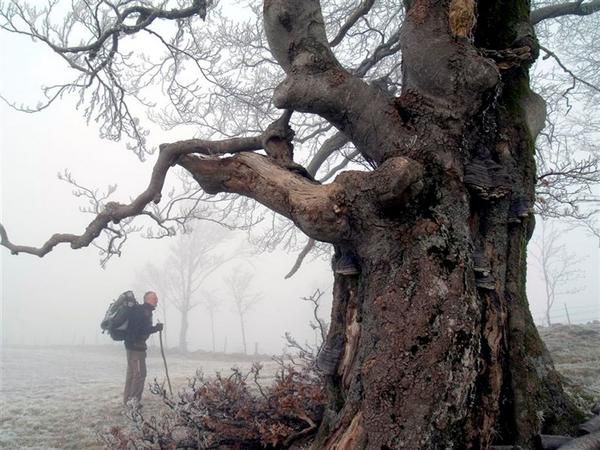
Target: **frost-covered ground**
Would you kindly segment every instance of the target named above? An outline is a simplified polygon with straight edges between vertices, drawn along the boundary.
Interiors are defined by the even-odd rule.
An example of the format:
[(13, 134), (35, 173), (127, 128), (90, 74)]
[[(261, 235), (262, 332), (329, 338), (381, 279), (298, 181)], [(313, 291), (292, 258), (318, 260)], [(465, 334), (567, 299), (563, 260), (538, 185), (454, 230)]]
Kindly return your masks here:
[[(98, 431), (111, 425), (127, 423), (121, 403), (126, 364), (124, 351), (120, 346), (91, 347), (16, 347), (0, 348), (0, 449), (99, 449), (104, 447), (98, 437)], [(197, 356), (188, 358), (173, 354), (167, 356), (170, 376), (174, 390), (187, 386), (187, 379), (200, 368), (207, 376), (217, 371), (226, 373), (234, 366), (246, 371), (252, 365), (250, 361), (221, 361), (201, 359)], [(147, 361), (147, 383), (156, 377), (160, 381), (164, 379), (164, 367), (158, 350), (150, 349)], [(146, 386), (143, 399), (144, 410), (153, 413), (159, 410), (162, 406), (158, 398), (149, 393)], [(273, 374), (275, 364), (266, 360), (264, 375)]]
[(539, 329), (541, 336), (552, 355), (556, 369), (567, 379), (566, 387), (569, 392), (583, 397), (581, 405), (589, 406), (589, 400), (596, 402), (600, 401), (600, 324), (591, 324), (587, 325), (580, 325), (566, 326), (562, 325)]
[[(114, 425), (128, 425), (121, 404), (121, 398), (126, 366), (124, 350), (119, 346), (91, 347), (9, 347), (0, 349), (0, 449), (99, 449), (103, 447), (97, 436), (98, 431)], [(600, 325), (544, 328), (539, 330), (554, 358), (557, 369), (571, 380), (570, 389), (574, 385), (582, 386), (587, 400), (600, 399)], [(246, 371), (251, 366), (251, 361), (209, 360), (206, 355), (193, 355), (191, 358), (169, 353), (168, 362), (174, 390), (187, 386), (187, 379), (199, 369), (209, 376), (216, 371), (226, 372), (234, 366)], [(164, 371), (159, 351), (151, 348), (147, 361), (148, 371), (147, 381), (164, 378)], [(145, 414), (156, 414), (162, 407), (161, 402), (146, 390), (143, 401)], [(275, 364), (266, 360), (264, 373), (267, 377), (274, 372)]]

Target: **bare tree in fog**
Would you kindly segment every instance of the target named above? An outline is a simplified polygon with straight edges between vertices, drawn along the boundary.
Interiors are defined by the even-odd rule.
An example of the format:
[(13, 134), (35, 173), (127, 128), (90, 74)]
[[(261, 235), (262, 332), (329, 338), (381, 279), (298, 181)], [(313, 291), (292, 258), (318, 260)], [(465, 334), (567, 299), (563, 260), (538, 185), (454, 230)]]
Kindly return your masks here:
[[(172, 2), (173, 10), (144, 1), (108, 2), (75, 1), (56, 26), (54, 4), (44, 8), (26, 7), (14, 1), (3, 4), (0, 27), (41, 40), (68, 63), (76, 78), (45, 88), (40, 110), (67, 93), (77, 92), (85, 115), (99, 120), (102, 135), (112, 139), (129, 136), (132, 149), (141, 157), (146, 155), (147, 134), (132, 105), (147, 105), (152, 119), (170, 128), (184, 124), (188, 139), (161, 145), (147, 189), (130, 202), (104, 201), (82, 235), (55, 234), (40, 248), (14, 245), (1, 227), (2, 244), (11, 251), (43, 256), (61, 243), (83, 248), (104, 234), (107, 254), (120, 250), (126, 231), (113, 226), (141, 215), (154, 220), (160, 235), (170, 234), (169, 224), (185, 226), (187, 214), (169, 214), (171, 204), (200, 205), (209, 200), (220, 207), (218, 220), (230, 218), (248, 223), (270, 216), (272, 224), (260, 244), (302, 250), (299, 259), (330, 244), (335, 248), (333, 312), (325, 346), (330, 413), (320, 427), (323, 448), (369, 447), (396, 448), (401, 441), (417, 448), (489, 448), (493, 442), (532, 448), (539, 433), (566, 429), (577, 416), (535, 328), (525, 295), (526, 246), (532, 231), (535, 189), (573, 173), (593, 192), (596, 163), (573, 170), (561, 166), (536, 174), (534, 144), (547, 119), (545, 101), (531, 90), (530, 68), (541, 52), (563, 71), (564, 59), (552, 45), (580, 50), (560, 94), (592, 110), (598, 103), (598, 53), (591, 50), (599, 42), (598, 1), (556, 2), (417, 1), (274, 0), (242, 5), (241, 19), (202, 0)], [(175, 164), (188, 171), (191, 190), (163, 198), (164, 178)], [(581, 211), (596, 200), (565, 190)], [(557, 191), (549, 190), (544, 205), (550, 205)], [(552, 39), (557, 22), (564, 33)], [(564, 124), (569, 108), (555, 118)], [(166, 95), (163, 100), (156, 99), (158, 85)], [(537, 41), (534, 26), (547, 41)]]
[(167, 310), (172, 301), (170, 297), (173, 293), (173, 289), (169, 283), (171, 280), (162, 270), (153, 263), (145, 263), (143, 268), (137, 272), (135, 281), (136, 291), (139, 293), (143, 293), (149, 290), (155, 291), (159, 299), (158, 307), (161, 314), (156, 318), (161, 320), (165, 329), (164, 338), (164, 345), (168, 348), (168, 325)]
[(558, 296), (573, 294), (582, 290), (581, 284), (575, 282), (583, 278), (583, 273), (578, 267), (582, 260), (580, 256), (568, 250), (567, 244), (563, 240), (564, 232), (556, 228), (546, 221), (542, 221), (541, 230), (538, 239), (533, 242), (533, 256), (540, 269), (544, 285), (545, 310), (546, 322), (548, 326), (552, 325), (550, 312)]
[(260, 294), (252, 291), (251, 286), (253, 275), (252, 273), (241, 268), (237, 267), (230, 275), (224, 278), (230, 293), (232, 302), (240, 322), (240, 329), (242, 340), (244, 354), (247, 354), (246, 325), (246, 317), (249, 311), (252, 310), (261, 298)]
[(189, 318), (191, 311), (203, 302), (199, 291), (210, 278), (225, 264), (233, 259), (232, 255), (224, 253), (223, 246), (229, 236), (224, 230), (217, 226), (204, 225), (195, 228), (193, 232), (179, 235), (170, 247), (170, 253), (163, 265), (159, 278), (163, 280), (161, 284), (165, 287), (165, 293), (171, 304), (180, 312), (179, 348), (183, 353), (188, 350), (187, 336), (189, 327)]
[[(600, 131), (600, 115), (598, 111), (598, 99), (600, 91), (600, 15), (591, 15), (584, 20), (579, 17), (563, 17), (566, 5), (555, 2), (539, 2), (546, 7), (532, 13), (531, 19), (541, 43), (539, 59), (534, 70), (533, 85), (545, 101), (545, 126), (536, 142), (537, 182), (535, 212), (542, 217), (556, 219), (571, 226), (582, 227), (600, 239), (600, 141), (597, 136)], [(581, 2), (577, 9), (591, 13), (598, 10), (598, 5)], [(549, 17), (542, 12), (552, 12)]]
[(210, 292), (204, 291), (201, 294), (202, 299), (202, 304), (208, 313), (210, 324), (212, 351), (213, 353), (216, 352), (215, 319), (215, 313), (220, 307), (222, 300)]

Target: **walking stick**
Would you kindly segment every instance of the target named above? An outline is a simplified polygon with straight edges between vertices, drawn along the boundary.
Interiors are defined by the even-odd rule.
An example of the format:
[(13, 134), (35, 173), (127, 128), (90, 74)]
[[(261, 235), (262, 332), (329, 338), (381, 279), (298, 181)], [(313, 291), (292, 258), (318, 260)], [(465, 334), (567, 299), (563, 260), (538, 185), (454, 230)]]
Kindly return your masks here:
[(160, 348), (163, 361), (165, 369), (166, 376), (169, 388), (170, 395), (173, 396), (172, 388), (169, 376), (167, 363), (166, 361), (163, 344), (162, 333), (162, 328), (159, 332), (159, 336)]

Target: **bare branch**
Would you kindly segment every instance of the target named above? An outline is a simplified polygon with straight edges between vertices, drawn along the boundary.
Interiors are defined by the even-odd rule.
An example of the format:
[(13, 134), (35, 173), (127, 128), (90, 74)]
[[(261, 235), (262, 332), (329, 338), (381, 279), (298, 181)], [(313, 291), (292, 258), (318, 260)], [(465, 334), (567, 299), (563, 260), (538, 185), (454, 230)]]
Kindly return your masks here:
[(345, 23), (341, 26), (336, 35), (330, 42), (330, 46), (334, 47), (338, 45), (346, 35), (347, 33), (358, 20), (362, 17), (368, 14), (375, 2), (375, 0), (363, 0), (362, 2), (353, 12), (347, 19)]
[(334, 206), (334, 197), (341, 194), (342, 186), (334, 184), (321, 186), (272, 162), (268, 158), (252, 153), (243, 153), (232, 157), (220, 159), (188, 156), (181, 160), (179, 164), (187, 169), (207, 193), (215, 194), (221, 192), (236, 193), (251, 197), (276, 212), (292, 220), (307, 234), (324, 241), (335, 241), (339, 236), (344, 220), (341, 211), (336, 212)]
[(214, 155), (236, 154), (236, 153), (256, 151), (264, 148), (262, 142), (263, 136), (255, 136), (257, 137), (237, 138), (220, 141), (208, 141), (200, 139), (193, 139), (178, 141), (160, 146), (161, 152), (168, 150), (176, 153), (179, 155), (184, 155), (196, 153), (209, 156)]
[(579, 159), (567, 141), (566, 143), (556, 141), (553, 149), (548, 150), (548, 144), (539, 147), (537, 153), (539, 175), (537, 179), (536, 193), (537, 199), (535, 207), (535, 212), (545, 218), (559, 218), (569, 222), (576, 221), (586, 228), (593, 224), (596, 216), (600, 213), (600, 197), (593, 187), (600, 182), (600, 159), (595, 155)]
[(316, 177), (317, 172), (321, 166), (332, 154), (336, 152), (349, 142), (349, 140), (345, 134), (341, 132), (337, 132), (326, 140), (310, 162), (307, 167), (308, 173), (314, 177)]
[[(552, 57), (563, 70), (565, 72), (571, 76), (573, 80), (583, 84), (588, 87), (600, 93), (600, 87), (597, 86), (579, 77), (562, 63), (562, 62), (556, 54), (542, 45), (538, 47), (546, 53), (545, 59)], [(564, 97), (568, 93), (570, 89), (564, 93)]]
[[(313, 304), (313, 317), (315, 322), (311, 322), (312, 327), (319, 330), (320, 337), (321, 339), (319, 347), (321, 347), (326, 341), (328, 325), (320, 318), (318, 312), (320, 306), (320, 299), (324, 294), (319, 288), (309, 297), (302, 297), (302, 300), (307, 301)], [(316, 353), (314, 356), (316, 357)]]
[(291, 270), (286, 274), (284, 278), (287, 279), (291, 278), (300, 268), (305, 258), (315, 246), (315, 239), (309, 238), (305, 246), (300, 253), (297, 258)]
[(533, 26), (544, 20), (570, 15), (583, 16), (592, 14), (600, 10), (600, 0), (595, 0), (585, 3), (582, 1), (578, 1), (547, 6), (531, 11), (530, 16), (530, 22)]
[(161, 146), (161, 151), (154, 166), (148, 187), (129, 204), (122, 204), (114, 202), (108, 202), (90, 223), (82, 235), (68, 234), (55, 234), (45, 243), (40, 247), (36, 247), (17, 245), (10, 242), (5, 228), (0, 224), (1, 245), (9, 249), (13, 254), (26, 253), (42, 257), (52, 250), (57, 245), (67, 243), (74, 249), (85, 247), (92, 243), (110, 223), (118, 224), (122, 220), (142, 214), (146, 206), (151, 202), (159, 203), (166, 175), (171, 166), (175, 164), (180, 157), (194, 153), (212, 155), (243, 151), (244, 146), (249, 146), (248, 150), (260, 148), (262, 136), (251, 138), (239, 138), (213, 142), (197, 140), (183, 141), (173, 144)]
[[(9, 8), (8, 14), (2, 14), (6, 20), (0, 27), (10, 32), (27, 35), (45, 43), (54, 51), (60, 54), (88, 52), (98, 52), (108, 39), (118, 39), (119, 33), (130, 34), (136, 33), (144, 29), (157, 19), (172, 20), (179, 20), (195, 16), (205, 19), (207, 7), (210, 3), (206, 0), (193, 0), (189, 7), (178, 9), (166, 10), (161, 8), (149, 7), (137, 5), (120, 10), (106, 1), (106, 5), (113, 6), (114, 18), (112, 17), (113, 23), (106, 28), (91, 42), (85, 45), (71, 46), (60, 45), (52, 42), (48, 35), (40, 32), (36, 27), (33, 20), (36, 16), (36, 10), (22, 8), (17, 1), (12, 3), (13, 9)], [(18, 17), (29, 26), (29, 31), (22, 30), (14, 26), (13, 17)], [(127, 24), (127, 20), (135, 19), (135, 24)], [(98, 22), (97, 8), (93, 18)], [(50, 11), (41, 11), (48, 16)]]
[(344, 168), (352, 161), (356, 158), (360, 156), (360, 152), (356, 150), (349, 154), (344, 156), (342, 161), (338, 164), (329, 170), (324, 176), (319, 179), (319, 182), (324, 182), (328, 180)]
[(351, 72), (356, 76), (363, 77), (378, 63), (385, 58), (400, 52), (400, 31), (398, 30), (390, 36), (388, 40), (382, 43), (374, 49), (371, 55), (364, 59), (356, 69)]
[[(71, 11), (67, 13), (62, 24), (53, 24), (52, 19), (58, 1), (51, 1), (41, 8), (14, 0), (0, 8), (0, 29), (16, 34), (27, 36), (46, 45), (62, 58), (76, 74), (74, 79), (42, 88), (42, 98), (35, 107), (19, 105), (0, 94), (0, 99), (18, 111), (30, 113), (44, 110), (66, 94), (79, 93), (78, 107), (84, 105), (83, 114), (88, 121), (94, 120), (100, 123), (100, 137), (118, 141), (124, 133), (131, 141), (128, 146), (141, 160), (153, 150), (146, 147), (146, 138), (149, 132), (135, 115), (134, 102), (146, 107), (151, 105), (142, 97), (140, 92), (148, 84), (141, 83), (139, 78), (147, 74), (145, 57), (139, 56), (144, 64), (134, 63), (132, 54), (120, 52), (120, 43), (125, 37), (146, 30), (157, 19), (175, 22), (184, 29), (183, 23), (196, 17), (205, 18), (207, 8), (213, 4), (210, 0), (188, 0), (189, 6), (166, 10), (162, 7), (150, 7), (148, 2), (117, 2), (99, 1), (93, 8), (87, 0), (72, 1)], [(182, 34), (177, 30), (175, 41)]]
[[(247, 152), (267, 146), (267, 154), (274, 154), (273, 146), (280, 146), (284, 140), (279, 134), (278, 127), (270, 127), (260, 136), (213, 141), (195, 139), (161, 145), (148, 188), (129, 204), (107, 202), (81, 235), (67, 234), (55, 234), (39, 248), (12, 244), (2, 226), (2, 245), (14, 253), (28, 253), (42, 257), (60, 243), (69, 243), (73, 249), (88, 246), (112, 223), (117, 224), (124, 220), (140, 215), (145, 215), (156, 219), (157, 215), (143, 212), (150, 202), (158, 203), (161, 198), (165, 177), (171, 165), (178, 164), (185, 168), (208, 194), (227, 192), (241, 194), (252, 198), (290, 219), (309, 236), (327, 242), (337, 242), (348, 225), (345, 210), (340, 206), (344, 201), (344, 182), (322, 186), (282, 166), (270, 158)], [(419, 165), (402, 158), (392, 158), (385, 163), (376, 177), (391, 177), (392, 191), (381, 192), (381, 201), (386, 203), (402, 197), (404, 190), (419, 178), (421, 170)], [(222, 158), (218, 156), (233, 153), (240, 153), (234, 156)], [(289, 111), (281, 117), (289, 119)], [(363, 173), (358, 177), (369, 176)]]

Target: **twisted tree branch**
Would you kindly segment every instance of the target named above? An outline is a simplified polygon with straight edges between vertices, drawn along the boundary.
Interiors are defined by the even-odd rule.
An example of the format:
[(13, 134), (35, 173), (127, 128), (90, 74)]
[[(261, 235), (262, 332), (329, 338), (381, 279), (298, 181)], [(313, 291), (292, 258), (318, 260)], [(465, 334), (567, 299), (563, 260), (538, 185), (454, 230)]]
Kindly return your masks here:
[[(28, 31), (17, 28), (13, 23), (11, 14), (4, 14), (5, 23), (0, 24), (0, 28), (14, 33), (26, 35), (44, 42), (54, 51), (60, 54), (91, 52), (96, 52), (101, 49), (105, 42), (110, 38), (117, 39), (120, 33), (131, 34), (136, 33), (144, 29), (157, 19), (172, 20), (180, 20), (198, 15), (201, 19), (205, 19), (208, 0), (193, 0), (189, 7), (168, 10), (157, 7), (155, 8), (136, 5), (119, 11), (117, 7), (112, 8), (115, 14), (114, 23), (102, 31), (98, 21), (98, 7), (94, 14), (99, 34), (91, 43), (74, 46), (67, 46), (59, 45), (51, 41), (47, 35), (38, 31), (34, 25), (32, 18), (28, 17), (28, 11), (15, 2), (13, 5), (16, 15), (30, 27)], [(129, 25), (125, 22), (132, 17), (136, 19), (135, 24)]]
[(274, 211), (291, 220), (308, 235), (322, 241), (331, 242), (337, 241), (345, 223), (345, 218), (341, 210), (335, 207), (336, 203), (343, 195), (343, 188), (338, 184), (320, 185), (279, 165), (267, 157), (254, 153), (243, 153), (227, 158), (210, 158), (192, 155), (182, 158), (179, 164), (188, 170), (199, 184), (207, 193), (214, 194), (222, 192), (235, 193), (250, 197)]
[[(287, 108), (320, 115), (341, 131), (353, 142), (364, 157), (376, 165), (392, 154), (400, 154), (405, 147), (408, 131), (400, 120), (392, 97), (344, 69), (334, 55), (327, 40), (320, 5), (317, 0), (298, 2), (287, 0), (265, 2), (264, 8), (265, 30), (272, 54), (286, 73), (286, 79), (274, 90), (273, 103), (279, 108)], [(394, 126), (390, 126), (390, 121), (398, 119)]]
[[(538, 47), (547, 54), (543, 59), (546, 59), (552, 57), (556, 62), (562, 70), (572, 77), (574, 81), (576, 81), (600, 93), (600, 87), (597, 86), (579, 77), (564, 64), (556, 54), (549, 49), (541, 45)], [(573, 88), (569, 88), (563, 95), (564, 96)], [(572, 86), (574, 88), (574, 82)]]
[(0, 244), (10, 250), (12, 254), (26, 253), (42, 257), (51, 251), (59, 244), (70, 244), (71, 248), (78, 249), (90, 245), (110, 223), (118, 223), (124, 219), (144, 214), (144, 208), (151, 202), (159, 203), (166, 175), (170, 168), (177, 163), (178, 158), (193, 153), (208, 155), (220, 155), (261, 149), (262, 136), (246, 138), (237, 138), (220, 141), (205, 141), (194, 139), (161, 146), (161, 150), (153, 169), (148, 187), (129, 204), (122, 204), (115, 202), (110, 202), (106, 204), (104, 209), (97, 214), (81, 235), (56, 233), (40, 247), (17, 245), (11, 242), (4, 226), (0, 223)]

